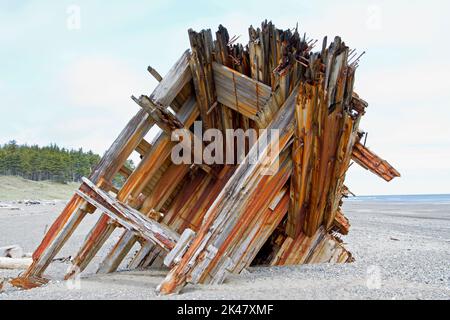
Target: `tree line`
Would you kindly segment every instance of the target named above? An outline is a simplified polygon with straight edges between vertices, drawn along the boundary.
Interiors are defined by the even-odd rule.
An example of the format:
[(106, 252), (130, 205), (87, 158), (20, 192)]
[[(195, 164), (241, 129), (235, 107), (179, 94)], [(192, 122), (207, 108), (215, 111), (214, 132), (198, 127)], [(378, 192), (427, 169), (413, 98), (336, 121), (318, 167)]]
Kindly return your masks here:
[(81, 148), (77, 150), (62, 148), (53, 143), (48, 146), (40, 147), (37, 145), (18, 145), (16, 141), (10, 141), (10, 142), (0, 146), (0, 175), (19, 176), (29, 180), (38, 181), (46, 180), (63, 183), (72, 182), (79, 182), (82, 176), (89, 176), (92, 170), (99, 161), (101, 157), (91, 151), (85, 151)]

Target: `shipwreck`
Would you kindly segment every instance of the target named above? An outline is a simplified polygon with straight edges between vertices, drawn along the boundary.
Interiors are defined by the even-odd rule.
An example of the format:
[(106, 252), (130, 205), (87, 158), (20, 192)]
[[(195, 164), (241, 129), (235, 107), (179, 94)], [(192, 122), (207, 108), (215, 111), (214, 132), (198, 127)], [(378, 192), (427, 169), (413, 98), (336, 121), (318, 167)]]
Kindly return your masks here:
[[(346, 172), (353, 161), (388, 182), (401, 174), (364, 145), (364, 132), (358, 127), (368, 105), (353, 89), (356, 73), (361, 55), (349, 47), (337, 36), (331, 41), (325, 37), (321, 43), (300, 34), (299, 29), (279, 30), (270, 22), (264, 21), (260, 28), (249, 27), (249, 42), (245, 45), (237, 43), (238, 37), (230, 37), (226, 28), (219, 26), (214, 38), (211, 30), (188, 31), (191, 48), (184, 52), (164, 78), (152, 66), (147, 69), (159, 82), (152, 94), (132, 98), (140, 108), (110, 147), (90, 176), (86, 178), (53, 224), (32, 256), (33, 263), (22, 275), (10, 281), (13, 286), (26, 289), (46, 284), (48, 280), (45, 271), (86, 215), (96, 215), (98, 220), (71, 260), (71, 267), (64, 279), (70, 279), (85, 270), (117, 227), (122, 233), (115, 246), (108, 252), (98, 267), (98, 273), (114, 273), (126, 257), (131, 257), (127, 268), (166, 268), (167, 275), (157, 289), (162, 294), (178, 293), (187, 283), (220, 284), (232, 273), (238, 274), (252, 265), (267, 265), (276, 266), (319, 263), (345, 263), (354, 260), (340, 238), (349, 232), (350, 224), (341, 208), (342, 200), (350, 191), (344, 184)], [(204, 129), (265, 129), (278, 131), (277, 148), (272, 148), (275, 141), (270, 137), (257, 137), (257, 141), (249, 144), (240, 163), (208, 164), (200, 162), (175, 164), (171, 158), (171, 152), (177, 142), (172, 139), (175, 129), (193, 137), (193, 125), (200, 120)], [(141, 161), (133, 171), (124, 165), (134, 151), (141, 155)], [(111, 182), (118, 173), (126, 181), (119, 189)], [(161, 129), (152, 140), (145, 139), (154, 125)], [(236, 148), (225, 148), (224, 153), (237, 153)], [(271, 174), (263, 173), (276, 162)], [(130, 252), (137, 243), (141, 248), (136, 252)]]

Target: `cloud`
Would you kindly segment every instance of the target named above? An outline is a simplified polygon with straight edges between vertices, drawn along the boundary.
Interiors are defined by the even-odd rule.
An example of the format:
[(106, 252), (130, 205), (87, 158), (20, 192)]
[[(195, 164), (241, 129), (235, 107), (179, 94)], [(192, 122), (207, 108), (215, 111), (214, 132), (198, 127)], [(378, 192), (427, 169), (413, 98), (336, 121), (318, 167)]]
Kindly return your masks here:
[(137, 71), (129, 62), (107, 54), (82, 55), (68, 63), (60, 75), (62, 98), (65, 103), (66, 112), (70, 114), (68, 121), (63, 121), (57, 124), (52, 130), (56, 136), (62, 135), (65, 141), (71, 145), (89, 146), (97, 152), (101, 153), (108, 148), (129, 120), (140, 108), (131, 100), (130, 95), (148, 94), (154, 82), (143, 67)]
[[(383, 99), (388, 103), (395, 103), (401, 108), (405, 108), (409, 109), (410, 103), (422, 103), (432, 101), (445, 101), (449, 96), (447, 75), (450, 73), (450, 66), (447, 61), (438, 57), (430, 61), (421, 61), (417, 63), (408, 62), (392, 66), (366, 70), (358, 74), (358, 78), (355, 85), (357, 89), (375, 99), (379, 100)], [(378, 57), (370, 57), (374, 60)]]
[(95, 108), (110, 112), (119, 111), (125, 107), (129, 102), (130, 93), (140, 87), (143, 79), (136, 74), (132, 72), (131, 68), (124, 62), (109, 56), (101, 55), (95, 55), (91, 56), (83, 56), (77, 59), (67, 66), (62, 75), (63, 82), (67, 89), (68, 99), (76, 106), (80, 108)]

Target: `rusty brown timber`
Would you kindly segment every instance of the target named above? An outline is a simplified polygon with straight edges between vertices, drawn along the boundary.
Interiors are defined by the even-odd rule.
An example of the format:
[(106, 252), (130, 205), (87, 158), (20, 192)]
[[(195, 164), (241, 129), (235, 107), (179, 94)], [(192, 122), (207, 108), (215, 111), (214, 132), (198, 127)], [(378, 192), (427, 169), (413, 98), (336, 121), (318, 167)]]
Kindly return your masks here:
[[(342, 199), (351, 193), (344, 184), (346, 173), (353, 161), (389, 182), (400, 175), (390, 164), (368, 149), (362, 141), (365, 133), (358, 126), (369, 105), (352, 90), (360, 58), (338, 36), (329, 43), (326, 37), (315, 51), (318, 42), (300, 35), (298, 30), (279, 30), (270, 22), (264, 21), (260, 28), (249, 27), (249, 44), (236, 44), (236, 37), (230, 37), (226, 28), (219, 26), (214, 38), (211, 30), (188, 31), (191, 48), (183, 53), (164, 78), (152, 66), (147, 69), (160, 83), (151, 94), (132, 97), (139, 109), (106, 153), (89, 178), (83, 178), (83, 183), (50, 228), (33, 255), (33, 263), (25, 273), (10, 282), (17, 287), (30, 288), (47, 284), (44, 272), (87, 214), (97, 215), (98, 219), (72, 260), (72, 265), (65, 278), (69, 279), (86, 268), (99, 253), (104, 257), (96, 272), (114, 272), (128, 256), (128, 268), (168, 268), (167, 276), (157, 289), (162, 294), (177, 293), (188, 283), (222, 283), (230, 273), (238, 273), (252, 265), (281, 265), (315, 263), (345, 263), (353, 260), (351, 253), (346, 250), (337, 234), (346, 235), (351, 226), (341, 209)], [(169, 155), (176, 144), (170, 137), (173, 130), (180, 129), (193, 138), (192, 127), (193, 121), (202, 121), (203, 128), (232, 129), (279, 129), (279, 150), (271, 156), (273, 175), (263, 174), (267, 167), (260, 162), (252, 163), (249, 159), (263, 159), (269, 152), (274, 141), (260, 137), (254, 145), (246, 145), (244, 162), (231, 165), (173, 164)], [(134, 150), (143, 158), (133, 171), (124, 166)], [(105, 252), (104, 244), (118, 227), (123, 232), (114, 246)], [(151, 142), (145, 138), (154, 125), (162, 130)], [(113, 185), (112, 180), (119, 173), (126, 182), (119, 188)], [(236, 157), (237, 149), (225, 147), (224, 151)], [(131, 251), (137, 243), (140, 247), (133, 255)]]

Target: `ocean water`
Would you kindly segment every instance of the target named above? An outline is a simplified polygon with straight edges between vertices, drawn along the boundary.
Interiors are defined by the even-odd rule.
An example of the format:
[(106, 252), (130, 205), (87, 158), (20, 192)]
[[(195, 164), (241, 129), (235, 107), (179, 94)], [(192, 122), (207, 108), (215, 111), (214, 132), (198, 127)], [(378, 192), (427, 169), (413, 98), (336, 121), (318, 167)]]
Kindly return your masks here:
[(356, 201), (381, 202), (390, 202), (413, 203), (446, 203), (450, 204), (450, 194), (437, 194), (433, 195), (432, 194), (428, 195), (386, 195), (366, 196), (362, 196), (350, 197), (344, 200), (349, 202)]

